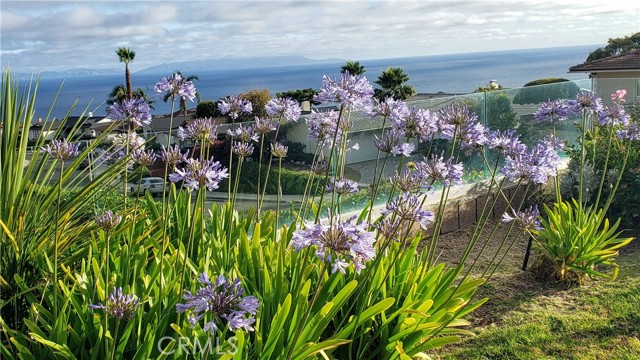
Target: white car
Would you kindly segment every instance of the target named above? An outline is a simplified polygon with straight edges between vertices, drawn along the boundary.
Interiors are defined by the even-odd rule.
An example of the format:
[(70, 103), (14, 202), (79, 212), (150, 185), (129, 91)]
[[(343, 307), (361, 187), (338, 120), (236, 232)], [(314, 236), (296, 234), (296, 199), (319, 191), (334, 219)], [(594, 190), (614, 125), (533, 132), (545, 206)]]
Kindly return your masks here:
[(133, 182), (127, 184), (129, 194), (136, 194), (140, 195), (147, 191), (152, 195), (162, 194), (165, 189), (165, 182), (163, 178), (159, 177), (146, 177), (134, 180)]

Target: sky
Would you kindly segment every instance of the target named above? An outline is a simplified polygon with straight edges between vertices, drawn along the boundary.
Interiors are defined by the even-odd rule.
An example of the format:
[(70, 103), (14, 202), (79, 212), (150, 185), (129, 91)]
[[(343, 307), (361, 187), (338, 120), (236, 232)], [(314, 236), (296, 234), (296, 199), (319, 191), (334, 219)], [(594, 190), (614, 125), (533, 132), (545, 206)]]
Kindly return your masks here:
[(640, 30), (640, 1), (566, 0), (562, 1), (528, 0), (318, 1), (131, 1), (0, 1), (0, 47), (1, 65), (17, 71), (52, 71), (78, 68), (101, 69), (120, 69), (115, 50), (119, 47), (129, 47), (137, 53), (131, 67), (133, 71), (168, 62), (225, 58), (295, 55), (316, 59), (334, 58), (356, 60), (537, 48), (606, 44), (607, 39), (630, 35)]

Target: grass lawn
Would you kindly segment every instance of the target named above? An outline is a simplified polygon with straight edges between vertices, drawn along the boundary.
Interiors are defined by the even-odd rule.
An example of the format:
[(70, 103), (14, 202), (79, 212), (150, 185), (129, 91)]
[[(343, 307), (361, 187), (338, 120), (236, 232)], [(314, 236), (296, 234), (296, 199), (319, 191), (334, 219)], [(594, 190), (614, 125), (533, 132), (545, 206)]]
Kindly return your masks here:
[(483, 295), (491, 298), (488, 303), (470, 315), (477, 337), (467, 339), (457, 344), (430, 354), (433, 359), (529, 359), (533, 360), (554, 359), (640, 359), (640, 247), (637, 239), (617, 258), (621, 268), (619, 278), (612, 282), (596, 280), (584, 286), (568, 288), (564, 285), (538, 280), (529, 273), (510, 274), (497, 274), (483, 290)]

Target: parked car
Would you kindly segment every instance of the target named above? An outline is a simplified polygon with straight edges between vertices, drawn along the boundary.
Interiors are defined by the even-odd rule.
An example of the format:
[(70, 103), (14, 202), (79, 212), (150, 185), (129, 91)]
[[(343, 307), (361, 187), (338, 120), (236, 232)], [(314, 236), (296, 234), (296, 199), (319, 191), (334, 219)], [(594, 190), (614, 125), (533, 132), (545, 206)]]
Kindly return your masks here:
[(140, 179), (136, 179), (133, 181), (127, 184), (129, 194), (135, 194), (139, 195), (144, 194), (145, 191), (149, 191), (150, 195), (155, 195), (162, 194), (165, 189), (166, 185), (164, 179), (160, 177), (145, 177)]

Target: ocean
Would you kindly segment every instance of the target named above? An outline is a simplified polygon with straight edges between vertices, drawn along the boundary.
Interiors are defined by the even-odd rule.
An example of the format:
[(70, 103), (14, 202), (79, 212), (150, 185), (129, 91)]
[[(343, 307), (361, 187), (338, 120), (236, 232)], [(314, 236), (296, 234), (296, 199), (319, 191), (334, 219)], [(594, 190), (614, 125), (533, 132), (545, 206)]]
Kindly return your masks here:
[[(582, 63), (595, 46), (519, 50), (430, 56), (359, 61), (366, 67), (365, 75), (373, 84), (380, 72), (390, 66), (402, 67), (410, 78), (408, 84), (414, 86), (418, 93), (435, 93), (440, 91), (448, 93), (468, 93), (481, 86), (486, 86), (490, 80), (496, 80), (501, 85), (508, 88), (522, 87), (525, 83), (539, 78), (560, 77), (575, 80), (588, 78), (587, 73), (568, 74), (569, 67)], [(282, 67), (274, 66), (227, 70), (207, 70), (185, 73), (185, 75), (197, 75), (200, 79), (194, 83), (203, 100), (213, 100), (255, 88), (265, 88), (270, 90), (273, 96), (278, 92), (306, 88), (319, 88), (324, 74), (334, 77), (339, 75), (339, 69), (345, 62), (331, 64), (324, 63)], [(71, 115), (80, 115), (85, 109), (95, 116), (105, 115), (107, 107), (104, 103), (113, 87), (124, 82), (124, 70), (122, 75), (101, 75), (74, 77), (66, 79), (41, 77), (36, 100), (36, 117), (45, 118), (50, 109), (50, 117), (64, 117), (76, 101), (75, 107), (71, 111)], [(132, 72), (133, 87), (145, 90), (154, 100), (152, 114), (165, 114), (170, 112), (171, 106), (154, 93), (153, 86), (160, 78), (170, 74), (139, 74)], [(51, 105), (57, 94), (55, 105)], [(188, 107), (196, 107), (195, 102)], [(131, 65), (135, 70), (135, 62)]]

